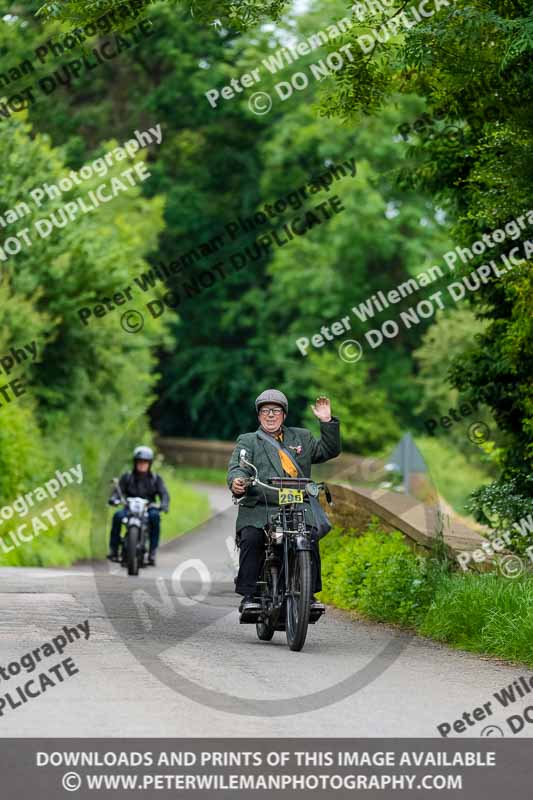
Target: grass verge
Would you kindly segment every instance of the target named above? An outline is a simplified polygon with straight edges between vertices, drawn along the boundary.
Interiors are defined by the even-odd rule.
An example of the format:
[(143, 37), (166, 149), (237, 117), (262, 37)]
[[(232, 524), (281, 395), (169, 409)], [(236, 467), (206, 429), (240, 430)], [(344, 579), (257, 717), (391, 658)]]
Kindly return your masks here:
[(415, 554), (397, 531), (389, 535), (380, 529), (375, 519), (362, 536), (335, 528), (321, 543), (323, 585), (322, 600), (342, 608), (354, 609), (372, 619), (404, 625), (421, 634), (464, 650), (491, 655), (533, 666), (533, 577), (526, 575), (514, 580), (494, 574), (466, 574), (451, 572), (448, 564), (434, 555), (426, 557)]
[(495, 574), (486, 573), (444, 576), (438, 586), (436, 593), (424, 619), (417, 628), (419, 633), (453, 645), (461, 649), (485, 653), (511, 660), (521, 661), (533, 667), (533, 578), (507, 579)]
[[(66, 488), (54, 501), (49, 499), (44, 501), (27, 516), (3, 525), (2, 530), (3, 543), (0, 549), (0, 566), (17, 566), (66, 567), (80, 560), (104, 558), (108, 550), (108, 541), (113, 509), (109, 506), (106, 514), (101, 514), (98, 529), (91, 538), (92, 510), (81, 492)], [(210, 508), (207, 495), (190, 485), (169, 466), (159, 470), (166, 483), (171, 499), (169, 514), (162, 514), (162, 542), (173, 539), (195, 528), (210, 517)], [(38, 516), (43, 520), (42, 513), (60, 501), (64, 502), (71, 514), (69, 518), (54, 525), (43, 521), (44, 530), (27, 542), (22, 541), (16, 548), (8, 533), (25, 522), (27, 526), (25, 536), (30, 536), (32, 531), (31, 516)], [(58, 518), (57, 512), (51, 519)]]

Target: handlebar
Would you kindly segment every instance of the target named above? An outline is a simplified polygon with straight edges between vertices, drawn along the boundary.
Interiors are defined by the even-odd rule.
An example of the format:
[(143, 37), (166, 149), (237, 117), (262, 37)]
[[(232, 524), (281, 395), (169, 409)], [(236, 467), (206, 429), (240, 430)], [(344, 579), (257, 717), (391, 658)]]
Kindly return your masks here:
[[(113, 478), (111, 482), (113, 486), (116, 491), (119, 498), (119, 502), (117, 503), (110, 500), (108, 502), (112, 505), (120, 505), (118, 504), (127, 505), (127, 499), (124, 495), (121, 489), (119, 481), (117, 478)], [(155, 503), (150, 502), (147, 507), (149, 509), (154, 509), (160, 512), (166, 513), (168, 509), (164, 509), (159, 505)]]
[[(274, 487), (262, 482), (258, 476), (258, 471), (254, 464), (246, 460), (246, 452), (244, 449), (240, 451), (240, 458), (239, 463), (241, 467), (245, 466), (251, 468), (254, 473), (254, 477), (246, 479), (243, 479), (245, 483), (245, 486), (260, 486), (271, 491), (274, 491)], [(233, 502), (237, 504), (243, 499), (245, 495), (243, 495)]]
[[(240, 451), (240, 458), (239, 463), (241, 467), (248, 467), (253, 470), (254, 476), (243, 480), (246, 487), (253, 486), (260, 486), (265, 489), (276, 492), (281, 488), (287, 488), (300, 489), (306, 492), (309, 497), (317, 497), (320, 491), (325, 491), (328, 502), (331, 502), (331, 496), (328, 488), (325, 483), (315, 483), (311, 478), (299, 477), (282, 477), (276, 476), (272, 478), (268, 479), (268, 483), (262, 482), (258, 476), (258, 471), (254, 464), (246, 460), (246, 452), (244, 449)], [(243, 500), (246, 495), (234, 496), (233, 502), (237, 505)], [(310, 489), (311, 484), (316, 490)]]
[(111, 482), (113, 486), (119, 497), (120, 502), (124, 504), (125, 504), (126, 500), (122, 492), (118, 478), (113, 478)]
[(267, 482), (271, 486), (279, 488), (284, 488), (305, 489), (307, 485), (314, 482), (311, 478), (293, 477), (284, 477), (274, 476), (276, 477), (269, 478)]

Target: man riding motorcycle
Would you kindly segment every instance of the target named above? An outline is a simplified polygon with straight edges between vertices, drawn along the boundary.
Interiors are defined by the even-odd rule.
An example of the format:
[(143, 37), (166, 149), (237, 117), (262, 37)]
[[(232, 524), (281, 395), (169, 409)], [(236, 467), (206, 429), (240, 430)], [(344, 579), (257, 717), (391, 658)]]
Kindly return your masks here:
[[(246, 459), (256, 466), (259, 479), (264, 482), (273, 477), (296, 477), (298, 472), (288, 455), (260, 437), (261, 432), (279, 441), (291, 454), (304, 476), (311, 477), (311, 464), (325, 462), (338, 456), (341, 451), (340, 430), (339, 420), (331, 415), (330, 399), (321, 396), (311, 408), (320, 422), (320, 439), (316, 440), (308, 429), (287, 427), (283, 424), (288, 413), (288, 400), (282, 392), (270, 388), (259, 395), (255, 402), (260, 427), (257, 431), (240, 435), (229, 463), (227, 478), (228, 485), (235, 497), (243, 497), (239, 506), (237, 522), (237, 545), (239, 549), (239, 566), (235, 592), (243, 596), (239, 611), (253, 611), (262, 608), (254, 597), (264, 555), (265, 543), (264, 527), (278, 508), (273, 497), (266, 497), (266, 492), (259, 487), (248, 488), (246, 482), (250, 475), (245, 468), (240, 467), (240, 450), (246, 449)], [(306, 522), (312, 532), (312, 545), (313, 592), (321, 591), (321, 570), (317, 531), (310, 505), (305, 503)], [(313, 607), (323, 609), (322, 605), (313, 597)]]
[[(163, 479), (158, 475), (151, 472), (154, 455), (153, 451), (150, 447), (140, 446), (134, 449), (133, 460), (133, 471), (124, 473), (119, 480), (119, 484), (123, 497), (141, 497), (153, 504), (159, 496), (161, 511), (168, 512), (170, 498)], [(155, 508), (150, 508), (148, 512), (150, 527), (150, 547), (148, 559), (148, 565), (155, 566), (156, 560), (156, 551), (159, 543), (160, 531), (160, 511)], [(110, 537), (110, 552), (107, 558), (116, 563), (119, 559), (118, 552), (122, 520), (127, 514), (126, 509), (114, 512)], [(109, 500), (109, 505), (119, 505), (121, 501), (119, 493), (115, 488)]]

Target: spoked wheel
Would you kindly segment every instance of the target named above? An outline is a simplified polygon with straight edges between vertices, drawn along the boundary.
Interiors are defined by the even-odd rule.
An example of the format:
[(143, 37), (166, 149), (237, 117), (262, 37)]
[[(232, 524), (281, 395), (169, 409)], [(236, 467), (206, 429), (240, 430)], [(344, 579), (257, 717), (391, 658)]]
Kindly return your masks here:
[[(271, 641), (277, 627), (270, 616), (267, 620), (258, 622), (256, 624), (256, 630), (258, 638), (262, 641)], [(274, 593), (273, 588), (273, 578), (271, 568), (265, 566), (263, 571), (262, 580), (262, 595), (266, 595), (270, 598), (273, 598)]]
[(288, 645), (292, 651), (300, 651), (303, 647), (307, 634), (312, 594), (311, 579), (311, 555), (309, 551), (298, 550), (293, 556), (290, 571), (290, 580), (287, 598), (287, 611), (286, 632)]
[(127, 548), (127, 557), (128, 575), (138, 575), (139, 570), (138, 549), (138, 544), (140, 532), (138, 527), (133, 526), (128, 529), (126, 548)]

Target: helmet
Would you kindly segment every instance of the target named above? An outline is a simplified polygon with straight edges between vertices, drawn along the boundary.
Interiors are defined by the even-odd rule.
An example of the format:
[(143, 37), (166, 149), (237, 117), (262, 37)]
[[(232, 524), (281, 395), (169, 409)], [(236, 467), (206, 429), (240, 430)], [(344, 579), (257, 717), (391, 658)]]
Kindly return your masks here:
[(152, 462), (154, 458), (153, 450), (149, 447), (145, 446), (139, 446), (135, 448), (133, 456), (134, 460), (144, 460)]
[(268, 403), (273, 403), (281, 406), (286, 414), (288, 413), (288, 401), (285, 395), (279, 391), (272, 388), (261, 393), (256, 399), (255, 403), (256, 411), (258, 412), (261, 405)]

